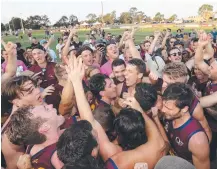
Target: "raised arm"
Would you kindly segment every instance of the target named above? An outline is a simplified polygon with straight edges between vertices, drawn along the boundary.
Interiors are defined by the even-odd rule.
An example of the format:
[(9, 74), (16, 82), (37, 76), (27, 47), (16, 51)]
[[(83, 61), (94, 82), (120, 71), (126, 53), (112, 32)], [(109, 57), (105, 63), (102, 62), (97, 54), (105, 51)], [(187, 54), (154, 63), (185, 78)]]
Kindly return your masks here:
[(156, 45), (158, 39), (161, 34), (161, 32), (156, 31), (154, 34), (154, 39), (151, 44), (148, 52), (150, 55), (152, 54)]
[(2, 84), (12, 77), (16, 74), (17, 64), (16, 65), (17, 60), (17, 56), (16, 45), (11, 42), (9, 42), (5, 45), (4, 46), (4, 47), (6, 51), (8, 54), (8, 61), (6, 67), (5, 73), (2, 75), (1, 82)]
[(126, 41), (127, 46), (128, 46), (133, 58), (137, 58), (141, 59), (141, 56), (139, 52), (135, 46), (135, 45), (133, 41), (132, 37), (130, 38)]
[(50, 37), (47, 44), (43, 47), (47, 50), (52, 43), (54, 42), (54, 38), (52, 37)]
[(98, 137), (98, 141), (100, 148), (100, 153), (104, 160), (105, 161), (110, 157), (119, 151), (121, 150), (117, 148), (117, 146), (110, 142), (104, 130), (100, 124), (95, 120), (91, 111), (91, 109), (85, 95), (82, 83), (82, 81), (84, 74), (84, 66), (82, 63), (82, 59), (80, 58), (77, 60), (74, 55), (73, 58), (70, 58), (69, 66), (67, 67), (67, 71), (69, 75), (71, 81), (73, 85), (76, 98), (77, 105), (81, 119), (89, 121), (92, 125), (93, 128), (97, 131)]
[(204, 59), (203, 56), (204, 56), (204, 52), (203, 52), (205, 47), (210, 43), (207, 35), (204, 31), (203, 33), (200, 34), (200, 37), (198, 42), (198, 46), (196, 50), (195, 57), (195, 65), (204, 73), (208, 75), (209, 73), (209, 69), (208, 71), (209, 66), (205, 63), (203, 59)]
[(67, 56), (68, 54), (71, 41), (71, 40), (76, 32), (76, 29), (75, 28), (71, 28), (70, 31), (70, 33), (66, 43), (62, 51), (62, 56)]
[(167, 31), (167, 32), (162, 42), (162, 48), (165, 48), (167, 40), (171, 33), (172, 32)]

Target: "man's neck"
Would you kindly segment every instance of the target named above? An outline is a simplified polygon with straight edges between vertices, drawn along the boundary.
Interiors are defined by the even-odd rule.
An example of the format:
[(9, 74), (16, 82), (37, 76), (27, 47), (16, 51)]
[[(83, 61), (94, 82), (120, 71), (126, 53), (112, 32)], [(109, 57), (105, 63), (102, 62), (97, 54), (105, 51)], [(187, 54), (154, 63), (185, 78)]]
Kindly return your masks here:
[(183, 116), (177, 119), (173, 120), (173, 128), (178, 128), (182, 126), (184, 124), (189, 120), (191, 116), (190, 116), (189, 112), (186, 112)]
[(42, 68), (46, 68), (47, 64), (47, 62), (43, 62), (45, 63), (37, 64)]
[(46, 146), (47, 146), (57, 142), (58, 141), (60, 136), (61, 136), (62, 133), (59, 126), (58, 128), (54, 130), (50, 130), (49, 133), (46, 134), (46, 141), (42, 144)]
[(110, 105), (111, 105), (112, 100), (106, 97), (102, 97), (102, 99), (101, 100)]
[(64, 86), (66, 83), (66, 81), (64, 80), (60, 80), (58, 84), (61, 86)]

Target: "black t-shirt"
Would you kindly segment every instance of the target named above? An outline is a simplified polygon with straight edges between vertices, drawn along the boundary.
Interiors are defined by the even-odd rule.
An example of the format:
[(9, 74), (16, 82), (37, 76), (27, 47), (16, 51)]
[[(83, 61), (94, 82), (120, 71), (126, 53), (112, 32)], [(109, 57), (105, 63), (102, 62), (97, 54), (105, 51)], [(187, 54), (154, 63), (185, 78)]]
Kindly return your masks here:
[(31, 46), (32, 48), (36, 46), (40, 45), (39, 42), (36, 44), (32, 43)]
[(197, 91), (201, 92), (202, 96), (206, 95), (205, 94), (205, 92), (208, 81), (201, 83), (199, 81), (196, 77), (197, 76), (193, 76), (189, 79), (188, 83), (189, 85), (194, 86)]
[(77, 43), (73, 41), (72, 44), (75, 48), (76, 49), (80, 48), (83, 44), (81, 44), (83, 43), (79, 41), (79, 43)]

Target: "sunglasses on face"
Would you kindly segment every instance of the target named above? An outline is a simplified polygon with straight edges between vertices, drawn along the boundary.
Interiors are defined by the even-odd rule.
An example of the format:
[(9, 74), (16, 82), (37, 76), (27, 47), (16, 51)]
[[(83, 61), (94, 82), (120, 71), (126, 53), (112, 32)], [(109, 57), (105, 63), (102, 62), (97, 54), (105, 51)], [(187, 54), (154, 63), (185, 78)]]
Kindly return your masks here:
[(171, 53), (170, 56), (181, 56), (182, 53), (180, 52), (176, 53)]

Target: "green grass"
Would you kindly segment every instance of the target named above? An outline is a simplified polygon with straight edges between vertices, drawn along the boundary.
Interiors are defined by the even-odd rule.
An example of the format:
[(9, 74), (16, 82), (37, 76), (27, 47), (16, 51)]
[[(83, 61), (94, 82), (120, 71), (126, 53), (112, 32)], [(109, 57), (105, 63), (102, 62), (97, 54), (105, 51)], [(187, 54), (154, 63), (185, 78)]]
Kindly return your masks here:
[[(145, 36), (153, 34), (154, 31), (159, 29), (161, 30), (164, 28), (140, 28), (135, 34), (135, 38), (136, 44), (138, 44), (145, 39)], [(21, 44), (24, 49), (29, 46), (30, 46), (31, 43), (29, 41), (27, 35), (24, 35), (24, 39), (23, 40), (19, 39), (16, 39), (16, 37), (11, 35), (7, 36), (4, 36), (3, 38), (5, 42), (11, 41), (17, 43), (15, 42), (20, 42)], [(45, 37), (44, 32), (43, 30), (39, 30), (37, 31), (33, 31), (32, 37), (36, 37), (39, 41)], [(105, 32), (109, 32), (114, 35), (122, 35), (124, 31), (124, 29), (112, 29), (108, 30), (105, 30)], [(80, 30), (79, 32), (78, 30), (79, 39), (84, 42), (86, 33), (89, 33), (89, 30)], [(57, 38), (62, 36), (61, 35), (60, 33), (54, 33), (55, 38), (55, 42), (49, 47), (55, 51), (56, 51), (57, 39)], [(172, 27), (172, 32), (175, 33), (177, 29), (175, 26), (173, 29)], [(189, 29), (185, 29), (185, 32), (189, 32), (190, 31), (190, 27)], [(208, 28), (207, 31), (210, 31)]]

